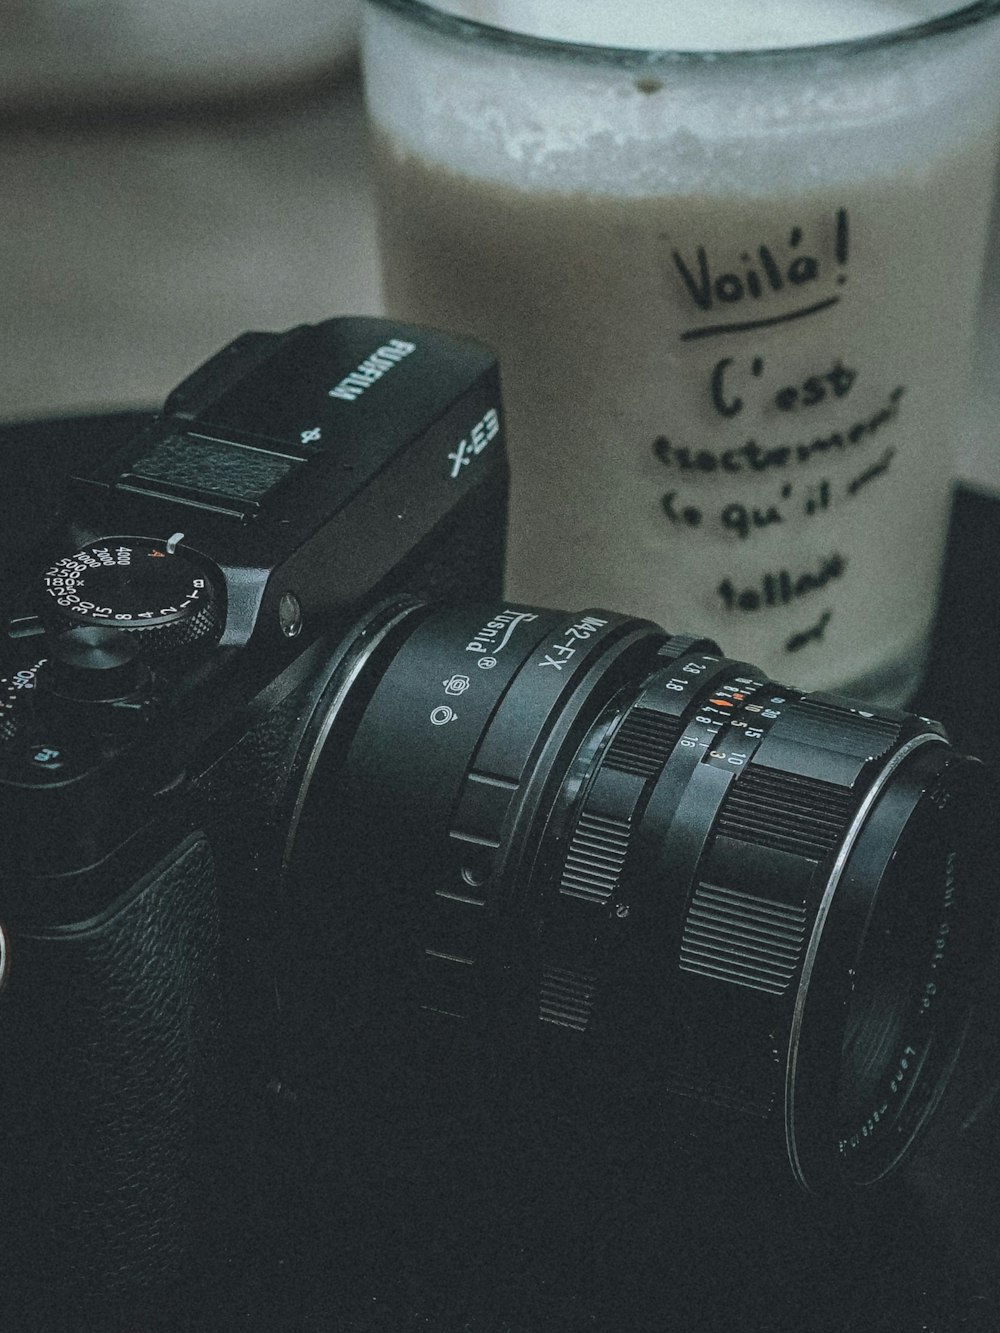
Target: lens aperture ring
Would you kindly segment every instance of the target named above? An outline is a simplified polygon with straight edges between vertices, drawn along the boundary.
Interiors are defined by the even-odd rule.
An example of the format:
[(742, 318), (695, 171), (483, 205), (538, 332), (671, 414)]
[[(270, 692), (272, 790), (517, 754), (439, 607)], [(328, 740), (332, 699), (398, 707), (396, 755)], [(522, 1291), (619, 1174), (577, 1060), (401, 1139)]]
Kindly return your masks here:
[[(596, 1003), (609, 956), (620, 948), (632, 912), (631, 893), (621, 893), (625, 874), (636, 890), (643, 880), (630, 863), (647, 805), (664, 771), (674, 765), (684, 770), (677, 782), (685, 789), (692, 768), (744, 707), (764, 708), (751, 702), (767, 687), (749, 668), (702, 651), (691, 651), (653, 674), (627, 708), (609, 737), (575, 806), (566, 837), (566, 851), (547, 902), (538, 984), (540, 995), (538, 1014), (541, 1021), (585, 1032)], [(703, 833), (707, 837), (714, 805), (710, 805)], [(724, 789), (728, 773), (714, 780)]]
[(690, 635), (669, 635), (658, 651), (658, 657), (664, 664), (692, 658), (695, 654), (722, 657), (722, 649), (713, 640)]
[(570, 898), (605, 908), (619, 886), (622, 871), (631, 849), (632, 831), (638, 824), (652, 781), (661, 771), (683, 731), (685, 714), (693, 707), (699, 694), (698, 686), (724, 669), (721, 658), (700, 652), (655, 673), (624, 714), (611, 735), (576, 806), (575, 818), (558, 884), (559, 898)]
[(644, 778), (656, 776), (680, 735), (682, 727), (680, 718), (639, 703), (626, 714), (616, 730), (604, 756), (602, 768), (628, 773)]

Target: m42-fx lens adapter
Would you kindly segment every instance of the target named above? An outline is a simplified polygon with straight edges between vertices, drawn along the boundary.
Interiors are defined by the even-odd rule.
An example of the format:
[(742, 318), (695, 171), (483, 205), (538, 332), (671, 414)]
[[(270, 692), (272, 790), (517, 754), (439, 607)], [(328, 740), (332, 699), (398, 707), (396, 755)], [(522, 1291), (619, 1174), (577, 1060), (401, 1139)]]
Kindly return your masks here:
[(938, 1103), (963, 1041), (993, 927), (991, 787), (982, 764), (956, 753), (938, 723), (779, 685), (705, 641), (667, 634), (653, 624), (598, 610), (574, 614), (505, 604), (404, 610), (359, 667), (320, 704), (306, 751), (287, 862), (292, 888), (373, 1003), (393, 1002), (424, 1013), (428, 1023), (471, 1025), (507, 1072), (530, 1064), (533, 1086), (609, 1088), (653, 1108), (678, 1094), (697, 1109), (692, 1124), (733, 1126), (782, 1144), (798, 1184), (815, 1191), (871, 1185), (902, 1163)]

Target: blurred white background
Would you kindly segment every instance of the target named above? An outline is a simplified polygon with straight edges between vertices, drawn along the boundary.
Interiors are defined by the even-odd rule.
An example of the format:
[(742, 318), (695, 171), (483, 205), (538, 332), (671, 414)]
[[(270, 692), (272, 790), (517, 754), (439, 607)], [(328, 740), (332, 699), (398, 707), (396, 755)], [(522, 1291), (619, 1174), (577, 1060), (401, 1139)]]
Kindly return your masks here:
[(341, 313), (374, 313), (380, 307), (356, 47), (357, 0), (3, 0), (0, 21), (0, 419), (119, 405), (154, 405), (190, 369), (243, 329), (284, 327)]
[(5, 0), (0, 10), (0, 104), (67, 101), (96, 96), (172, 99), (209, 90), (215, 93), (302, 75), (305, 70), (326, 68), (354, 45), (358, 0)]
[(961, 472), (964, 479), (992, 492), (1000, 493), (1000, 175), (995, 196), (991, 237), (988, 253), (967, 423), (961, 458)]

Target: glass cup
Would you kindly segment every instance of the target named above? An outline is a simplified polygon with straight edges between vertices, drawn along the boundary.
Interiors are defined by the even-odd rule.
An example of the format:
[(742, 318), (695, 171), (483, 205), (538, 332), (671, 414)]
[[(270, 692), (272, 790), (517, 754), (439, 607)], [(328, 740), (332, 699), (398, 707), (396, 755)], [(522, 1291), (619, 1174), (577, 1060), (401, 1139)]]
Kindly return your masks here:
[(601, 605), (650, 617), (678, 631), (706, 633), (777, 678), (891, 705), (908, 699), (920, 681), (936, 607), (989, 216), (1000, 104), (1000, 0), (952, 9), (929, 0), (797, 0), (608, 4), (603, 0), (367, 0), (362, 48), (376, 159), (385, 301), (390, 314), (471, 334), (501, 355), (512, 473), (507, 592), (513, 600), (572, 607)]

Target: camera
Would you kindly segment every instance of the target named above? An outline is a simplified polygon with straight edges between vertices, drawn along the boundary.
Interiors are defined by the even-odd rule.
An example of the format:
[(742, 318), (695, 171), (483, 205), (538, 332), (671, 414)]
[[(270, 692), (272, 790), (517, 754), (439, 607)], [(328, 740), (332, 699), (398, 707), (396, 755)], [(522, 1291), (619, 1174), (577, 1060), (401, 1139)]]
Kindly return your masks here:
[(189, 1327), (176, 1312), (234, 1262), (236, 1218), (273, 1216), (277, 1195), (355, 1172), (374, 1212), (428, 1184), (414, 1157), (466, 1164), (552, 1151), (599, 1126), (632, 1127), (652, 1155), (749, 1153), (813, 1193), (858, 1193), (895, 1172), (931, 1121), (962, 1047), (992, 938), (994, 852), (988, 773), (929, 719), (778, 684), (708, 641), (609, 610), (524, 607), (502, 597), (506, 472), (498, 368), (488, 351), (462, 339), (389, 321), (354, 318), (238, 338), (183, 382), (136, 435), (77, 464), (0, 589), (7, 617), (0, 667), (0, 1144), (6, 1286), (25, 1304), (24, 1327), (156, 1326)]

